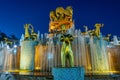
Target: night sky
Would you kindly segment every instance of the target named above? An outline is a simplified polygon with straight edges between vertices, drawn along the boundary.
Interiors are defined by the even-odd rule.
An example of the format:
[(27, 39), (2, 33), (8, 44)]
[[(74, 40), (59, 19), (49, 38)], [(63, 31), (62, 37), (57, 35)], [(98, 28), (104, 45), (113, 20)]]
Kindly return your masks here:
[(104, 27), (102, 28), (101, 29), (102, 33), (106, 35), (106, 34), (111, 33), (112, 35), (116, 35), (120, 36), (120, 28), (119, 30), (120, 24), (120, 1), (118, 0), (0, 0), (0, 28), (1, 32), (3, 32), (9, 35), (11, 35), (13, 34), (19, 38), (20, 38), (21, 34), (25, 32), (24, 31), (23, 25), (27, 23), (31, 23), (34, 27), (36, 33), (38, 29), (41, 33), (48, 33), (49, 23), (49, 13), (51, 10), (55, 10), (57, 6), (58, 7), (61, 6), (65, 8), (68, 6), (72, 6), (74, 11), (73, 17), (75, 21), (75, 26), (77, 29), (81, 29), (81, 31), (85, 31), (84, 30), (83, 26), (86, 25), (90, 28), (88, 29), (93, 29), (95, 23), (104, 23)]

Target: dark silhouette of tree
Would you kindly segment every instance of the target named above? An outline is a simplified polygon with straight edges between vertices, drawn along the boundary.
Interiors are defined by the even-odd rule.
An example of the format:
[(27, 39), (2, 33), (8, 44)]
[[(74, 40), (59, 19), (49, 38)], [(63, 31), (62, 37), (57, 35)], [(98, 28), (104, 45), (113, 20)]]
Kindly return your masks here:
[(15, 35), (11, 35), (11, 39), (14, 40), (18, 40), (18, 39)]
[(7, 36), (5, 33), (1, 32), (0, 33), (0, 41), (4, 41), (4, 38), (8, 37)]
[(15, 42), (13, 41), (18, 41), (18, 38), (14, 35), (8, 36), (4, 33), (0, 31), (0, 41), (5, 41), (5, 38), (8, 38), (8, 40), (12, 41)]

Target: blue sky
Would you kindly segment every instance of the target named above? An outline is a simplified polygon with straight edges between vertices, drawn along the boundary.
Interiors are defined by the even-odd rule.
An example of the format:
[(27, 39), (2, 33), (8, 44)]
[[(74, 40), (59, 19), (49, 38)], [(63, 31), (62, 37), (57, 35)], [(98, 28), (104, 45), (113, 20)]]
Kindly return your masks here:
[(95, 23), (104, 23), (104, 27), (101, 29), (102, 33), (106, 35), (106, 34), (111, 33), (112, 35), (116, 35), (120, 36), (119, 23), (120, 25), (120, 1), (118, 0), (0, 0), (0, 29), (1, 31), (7, 33), (5, 34), (11, 35), (13, 34), (20, 38), (21, 34), (25, 32), (24, 31), (23, 25), (27, 23), (31, 23), (34, 26), (36, 33), (38, 29), (41, 33), (46, 33), (48, 32), (49, 24), (49, 12), (56, 9), (56, 7), (62, 6), (65, 8), (68, 6), (72, 6), (74, 10), (73, 19), (74, 17), (75, 23), (75, 27), (78, 29), (82, 29), (80, 30), (84, 31), (83, 25), (86, 25), (90, 28), (88, 29), (93, 29)]

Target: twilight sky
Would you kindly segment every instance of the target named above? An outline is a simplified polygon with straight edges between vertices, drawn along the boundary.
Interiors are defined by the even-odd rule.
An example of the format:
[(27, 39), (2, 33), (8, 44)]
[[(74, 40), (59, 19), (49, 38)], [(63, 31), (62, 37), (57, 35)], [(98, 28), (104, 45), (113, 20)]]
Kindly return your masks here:
[(73, 17), (75, 21), (75, 27), (78, 29), (82, 29), (80, 30), (84, 31), (83, 25), (86, 25), (90, 28), (88, 29), (93, 29), (95, 23), (104, 23), (104, 27), (102, 28), (101, 29), (102, 33), (106, 35), (106, 34), (111, 33), (112, 35), (116, 35), (120, 36), (120, 28), (119, 30), (120, 24), (120, 1), (118, 0), (0, 0), (0, 29), (1, 31), (7, 33), (5, 34), (11, 35), (13, 34), (20, 38), (21, 34), (25, 32), (24, 31), (23, 25), (27, 23), (31, 23), (34, 27), (36, 33), (38, 29), (41, 33), (48, 33), (49, 23), (49, 13), (51, 10), (55, 10), (57, 6), (58, 7), (61, 6), (65, 8), (68, 6), (72, 6), (74, 11), (73, 16)]

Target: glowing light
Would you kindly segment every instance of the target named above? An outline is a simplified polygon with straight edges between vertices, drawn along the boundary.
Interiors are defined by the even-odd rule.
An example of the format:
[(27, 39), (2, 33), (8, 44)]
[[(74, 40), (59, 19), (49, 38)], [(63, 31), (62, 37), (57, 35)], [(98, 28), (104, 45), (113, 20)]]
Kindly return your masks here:
[(53, 58), (53, 54), (49, 53), (48, 55), (48, 59), (52, 59)]
[(107, 45), (108, 48), (113, 48), (115, 46), (111, 45)]
[(109, 74), (116, 73), (120, 73), (120, 71), (112, 71), (108, 70), (110, 71), (86, 71), (86, 73), (90, 73), (99, 74), (103, 75), (104, 74)]
[(36, 70), (42, 69), (39, 67), (35, 67)]
[(25, 69), (26, 70), (29, 66), (28, 67), (29, 63), (28, 63), (31, 58), (28, 56), (22, 56), (22, 58), (21, 63), (22, 61), (21, 66), (22, 64), (21, 68), (22, 66), (24, 70)]
[(15, 48), (13, 52), (15, 53), (13, 54), (16, 54), (17, 50)]
[(17, 48), (17, 45), (14, 45), (14, 48)]
[(7, 49), (11, 49), (10, 48), (7, 44)]

